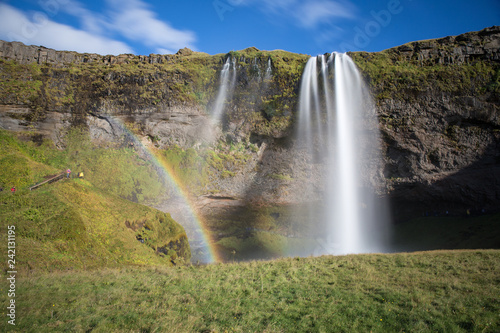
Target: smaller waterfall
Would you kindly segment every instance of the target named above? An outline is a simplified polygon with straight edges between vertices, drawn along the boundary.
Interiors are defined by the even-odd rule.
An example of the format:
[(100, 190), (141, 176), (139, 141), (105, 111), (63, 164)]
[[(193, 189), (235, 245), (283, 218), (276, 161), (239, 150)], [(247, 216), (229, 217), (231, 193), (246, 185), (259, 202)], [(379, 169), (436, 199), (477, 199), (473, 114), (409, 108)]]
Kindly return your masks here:
[(272, 66), (271, 59), (269, 56), (267, 63), (264, 79), (264, 82), (268, 82), (271, 78), (272, 74)]
[(259, 62), (260, 62), (258, 58), (257, 57), (253, 59), (252, 68), (254, 72), (255, 73), (256, 73), (259, 80), (262, 78), (261, 70), (260, 69)]
[(234, 90), (236, 79), (236, 58), (228, 57), (225, 62), (220, 75), (220, 84), (217, 97), (214, 104), (212, 111), (212, 120), (215, 125), (219, 125), (221, 121), (224, 113), (225, 104), (227, 100), (231, 99)]
[(228, 98), (231, 98), (234, 91), (235, 83), (236, 83), (237, 71), (237, 62), (236, 58), (232, 58), (231, 65), (232, 71), (232, 75), (230, 85), (229, 87), (230, 91)]

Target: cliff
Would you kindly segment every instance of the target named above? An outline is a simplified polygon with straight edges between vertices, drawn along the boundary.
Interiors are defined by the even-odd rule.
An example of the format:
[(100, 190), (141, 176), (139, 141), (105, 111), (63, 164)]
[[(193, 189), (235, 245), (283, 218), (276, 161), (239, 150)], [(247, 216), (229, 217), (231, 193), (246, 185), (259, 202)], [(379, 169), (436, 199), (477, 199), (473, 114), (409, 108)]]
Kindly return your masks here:
[[(136, 56), (132, 55), (108, 56), (62, 52), (15, 42), (0, 42), (0, 70), (2, 77), (0, 88), (0, 124), (2, 128), (17, 131), (33, 130), (50, 138), (63, 148), (65, 131), (72, 126), (86, 126), (94, 141), (103, 144), (125, 145), (130, 132), (147, 145), (170, 151), (171, 162), (181, 179), (187, 167), (175, 162), (173, 157), (192, 149), (190, 154), (202, 160), (199, 176), (186, 177), (187, 186), (204, 212), (248, 205), (277, 205), (319, 200), (322, 190), (321, 175), (327, 166), (321, 164), (307, 165), (292, 148), (301, 74), (308, 56), (279, 51), (260, 51), (254, 48), (213, 56), (184, 49), (173, 55)], [(356, 52), (351, 54), (369, 84), (376, 103), (383, 145), (384, 163), (378, 170), (365, 169), (379, 195), (391, 197), (395, 216), (400, 220), (430, 212), (465, 214), (466, 209), (491, 211), (498, 208), (500, 200), (500, 27), (491, 27), (478, 32), (433, 40), (413, 42), (377, 53)], [(236, 64), (235, 82), (231, 100), (226, 103), (221, 128), (211, 129), (209, 115), (214, 106), (220, 83), (221, 71), (228, 58)], [(305, 183), (312, 183), (313, 192), (303, 193)], [(110, 119), (118, 119), (126, 129), (116, 127)], [(311, 168), (312, 177), (304, 178), (303, 172)], [(269, 62), (272, 76), (265, 78)]]
[(385, 144), (385, 162), (384, 172), (393, 204), (402, 217), (419, 211), (424, 214), (464, 213), (467, 209), (477, 211), (496, 210), (500, 201), (500, 108), (500, 27), (492, 27), (480, 31), (434, 40), (414, 42), (376, 54), (359, 53), (355, 55), (357, 61), (372, 89), (378, 103), (378, 113)]

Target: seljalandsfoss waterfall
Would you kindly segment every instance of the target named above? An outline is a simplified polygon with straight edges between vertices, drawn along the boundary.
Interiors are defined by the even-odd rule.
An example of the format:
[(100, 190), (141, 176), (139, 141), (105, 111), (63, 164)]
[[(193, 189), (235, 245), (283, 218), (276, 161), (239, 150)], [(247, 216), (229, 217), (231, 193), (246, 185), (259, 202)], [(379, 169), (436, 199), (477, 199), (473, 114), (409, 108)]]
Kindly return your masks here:
[(309, 208), (308, 218), (318, 220), (316, 233), (321, 236), (314, 254), (342, 254), (376, 252), (385, 251), (388, 226), (388, 216), (385, 205), (376, 195), (378, 179), (377, 171), (380, 164), (378, 124), (373, 103), (361, 76), (354, 63), (347, 54), (334, 53), (328, 59), (325, 55), (309, 58), (303, 73), (300, 91), (297, 131), (297, 149), (304, 152), (312, 165), (322, 163), (325, 167), (320, 177), (323, 185), (320, 197), (323, 204)]
[[(385, 185), (380, 151), (379, 125), (371, 95), (356, 66), (347, 54), (334, 53), (309, 58), (302, 73), (295, 120), (292, 132), (295, 155), (290, 159), (282, 161), (285, 169), (289, 167), (290, 178), (302, 185), (288, 187), (289, 196), (297, 198), (298, 205), (288, 205), (286, 209), (272, 213), (272, 218), (284, 226), (273, 230), (252, 226), (263, 222), (247, 210), (235, 211), (233, 216), (235, 220), (244, 221), (244, 233), (237, 240), (245, 244), (245, 239), (254, 239), (257, 245), (247, 246), (244, 255), (252, 258), (254, 254), (271, 245), (262, 244), (268, 236), (278, 241), (282, 250), (262, 255), (263, 257), (276, 255), (299, 256), (330, 254), (342, 254), (390, 251), (388, 244), (389, 216), (383, 197)], [(270, 57), (265, 65), (258, 58), (247, 59), (243, 57), (227, 56), (220, 71), (218, 89), (208, 113), (211, 117), (211, 125), (214, 132), (227, 127), (225, 115), (246, 105), (235, 102), (245, 100), (247, 104), (263, 107), (263, 99), (270, 94), (269, 85), (272, 81), (272, 65)], [(243, 190), (250, 194), (264, 180), (281, 174), (258, 174), (259, 163), (252, 169), (248, 169), (249, 174), (254, 173), (254, 183)], [(251, 68), (254, 77), (244, 76), (248, 86), (243, 93), (236, 88), (237, 76), (244, 72), (245, 65)], [(214, 219), (226, 219), (225, 215)], [(225, 235), (223, 229), (218, 235)]]

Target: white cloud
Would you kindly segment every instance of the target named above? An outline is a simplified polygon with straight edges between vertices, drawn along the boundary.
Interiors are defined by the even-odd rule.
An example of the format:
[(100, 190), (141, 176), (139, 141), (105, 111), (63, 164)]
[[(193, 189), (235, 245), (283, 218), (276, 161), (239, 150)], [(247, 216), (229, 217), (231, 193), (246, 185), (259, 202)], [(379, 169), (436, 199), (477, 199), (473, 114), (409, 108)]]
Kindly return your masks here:
[(257, 7), (262, 11), (267, 14), (273, 19), (276, 17), (282, 17), (291, 19), (303, 28), (316, 28), (321, 24), (327, 23), (332, 24), (334, 20), (341, 18), (354, 18), (354, 6), (350, 3), (344, 0), (306, 0), (302, 1), (294, 0), (277, 0), (273, 1), (261, 0), (229, 0), (229, 3), (234, 6), (253, 6)]
[[(103, 34), (109, 27), (109, 23), (103, 15), (93, 12), (85, 8), (82, 4), (77, 1), (71, 0), (64, 0), (65, 5), (60, 7), (62, 11), (78, 18), (81, 23), (82, 27), (85, 31), (91, 32), (97, 34)], [(62, 0), (58, 0), (59, 2)]]
[(107, 54), (133, 53), (133, 50), (125, 43), (77, 29), (67, 25), (60, 24), (50, 20), (47, 15), (41, 12), (36, 12), (31, 19), (24, 13), (6, 4), (0, 4), (0, 39), (11, 41), (20, 41), (29, 45), (41, 45), (59, 50), (67, 50), (92, 53)]
[(176, 53), (171, 50), (166, 49), (162, 48), (157, 48), (155, 51), (156, 54), (164, 55), (165, 54), (173, 54)]
[(325, 0), (312, 0), (305, 3), (301, 4), (296, 13), (296, 16), (304, 27), (313, 28), (322, 23), (326, 23), (335, 18), (348, 18), (352, 17), (352, 12), (346, 5), (338, 2)]
[[(116, 40), (117, 38), (144, 45), (158, 52), (165, 53), (175, 53), (171, 51), (187, 47), (195, 50), (196, 35), (192, 32), (175, 29), (170, 24), (159, 19), (155, 13), (141, 0), (106, 0), (105, 9), (98, 13), (88, 10), (83, 4), (76, 0), (57, 0), (49, 2), (39, 2), (41, 9), (28, 17), (26, 13), (6, 4), (0, 4), (0, 38), (6, 40), (15, 40), (30, 44), (40, 44), (54, 49), (106, 54), (133, 53), (133, 49), (124, 42)], [(58, 23), (52, 20), (62, 13), (69, 14), (78, 20), (80, 28)], [(43, 5), (50, 2), (51, 6)]]
[(194, 48), (193, 44), (196, 38), (194, 33), (190, 31), (184, 31), (178, 30), (172, 27), (167, 23), (156, 18), (156, 14), (148, 8), (146, 4), (139, 0), (109, 0), (108, 2), (111, 8), (110, 15), (112, 27), (121, 34), (128, 39), (141, 42), (150, 47), (179, 49), (185, 47)]
[(334, 40), (339, 38), (343, 36), (344, 32), (344, 30), (338, 27), (333, 27), (330, 29), (326, 29), (319, 31), (315, 34), (314, 33), (314, 38), (315, 42), (319, 45), (323, 45), (329, 43), (330, 43)]

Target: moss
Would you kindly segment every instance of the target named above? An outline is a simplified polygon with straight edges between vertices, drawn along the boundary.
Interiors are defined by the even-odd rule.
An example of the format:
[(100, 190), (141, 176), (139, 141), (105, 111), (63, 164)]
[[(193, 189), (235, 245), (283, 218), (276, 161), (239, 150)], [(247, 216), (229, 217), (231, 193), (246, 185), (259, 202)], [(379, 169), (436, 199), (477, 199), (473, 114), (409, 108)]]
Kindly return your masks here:
[(251, 157), (251, 153), (247, 151), (247, 144), (241, 142), (237, 144), (229, 143), (231, 144), (223, 143), (219, 144), (219, 151), (215, 151), (211, 150), (207, 151), (207, 163), (214, 171), (221, 172), (227, 177), (230, 176), (234, 176), (235, 172), (240, 171), (247, 163), (247, 162)]
[(177, 146), (173, 146), (167, 149), (158, 151), (160, 157), (168, 167), (169, 171), (179, 184), (191, 193), (195, 194), (200, 193), (204, 190), (208, 182), (208, 172), (207, 170), (208, 164), (204, 157), (199, 155), (197, 151), (193, 148), (183, 149)]
[(36, 99), (40, 91), (42, 84), (40, 67), (36, 65), (22, 65), (15, 62), (2, 59), (0, 59), (0, 71), (2, 78), (0, 81), (0, 102), (4, 104), (19, 104), (32, 105)]
[(492, 75), (491, 80), (486, 86), (485, 89), (486, 91), (496, 93), (500, 93), (500, 66), (495, 69), (495, 73)]
[(271, 174), (267, 177), (274, 179), (282, 181), (292, 181), (293, 179), (290, 175), (286, 174)]
[(481, 60), (464, 64), (424, 64), (415, 61), (399, 60), (392, 49), (376, 53), (358, 52), (351, 54), (354, 60), (363, 73), (373, 92), (378, 100), (391, 98), (407, 100), (412, 99), (415, 94), (436, 90), (459, 95), (482, 94), (487, 91), (494, 91), (498, 66)]
[[(138, 223), (143, 226), (136, 231), (136, 238), (143, 243), (161, 255), (167, 255), (168, 259), (175, 260), (179, 256), (183, 258), (183, 260), (188, 260), (191, 256), (190, 250), (186, 236), (182, 227), (173, 220), (170, 215), (162, 212), (157, 212), (156, 218)], [(129, 224), (133, 227), (137, 225), (137, 222)]]
[(291, 127), (293, 123), (293, 119), (291, 115), (286, 116), (282, 115), (276, 115), (271, 119), (266, 119), (263, 114), (259, 113), (254, 113), (249, 116), (249, 121), (253, 126), (252, 131), (256, 134), (264, 136), (275, 137), (281, 137)]
[[(0, 226), (16, 225), (16, 241), (19, 247), (24, 249), (16, 258), (20, 270), (34, 269), (43, 270), (113, 266), (125, 264), (169, 264), (152, 249), (139, 242), (126, 225), (127, 220), (143, 221), (155, 230), (154, 239), (158, 244), (175, 246), (177, 255), (189, 258), (189, 248), (183, 228), (174, 222), (169, 215), (141, 205), (130, 202), (108, 192), (109, 188), (98, 182), (94, 183), (91, 177), (84, 179), (67, 179), (30, 191), (22, 186), (43, 175), (50, 175), (61, 170), (35, 160), (58, 163), (59, 153), (54, 154), (54, 160), (47, 152), (54, 148), (43, 143), (39, 146), (35, 146), (28, 142), (22, 142), (4, 131), (0, 131), (2, 161), (0, 163), (3, 171), (0, 183), (16, 181), (20, 188), (15, 194), (0, 192), (0, 204), (3, 208), (0, 212)], [(120, 163), (114, 163), (114, 168)], [(85, 148), (85, 144), (78, 146)]]

